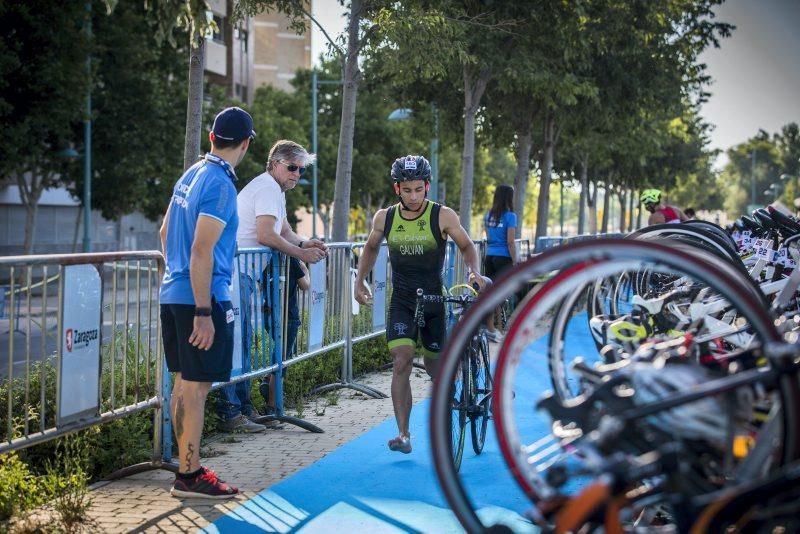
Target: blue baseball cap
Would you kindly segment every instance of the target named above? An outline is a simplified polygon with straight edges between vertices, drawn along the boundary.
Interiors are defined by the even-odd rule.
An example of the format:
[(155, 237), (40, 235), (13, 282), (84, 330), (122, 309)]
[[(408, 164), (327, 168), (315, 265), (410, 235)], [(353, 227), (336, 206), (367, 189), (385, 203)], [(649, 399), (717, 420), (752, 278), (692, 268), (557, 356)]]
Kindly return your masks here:
[(238, 107), (229, 107), (217, 114), (214, 120), (212, 131), (216, 138), (226, 141), (239, 141), (248, 138), (256, 138), (256, 133), (253, 129), (253, 121), (251, 115), (244, 110)]

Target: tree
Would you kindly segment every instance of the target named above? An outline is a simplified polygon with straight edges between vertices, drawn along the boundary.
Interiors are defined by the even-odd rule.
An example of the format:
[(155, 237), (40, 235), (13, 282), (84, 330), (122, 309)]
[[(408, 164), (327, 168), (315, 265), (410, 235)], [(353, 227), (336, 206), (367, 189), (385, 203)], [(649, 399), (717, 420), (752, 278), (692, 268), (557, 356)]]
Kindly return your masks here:
[[(765, 205), (773, 200), (763, 193), (770, 190), (770, 186), (778, 182), (783, 171), (783, 164), (780, 150), (775, 142), (766, 131), (760, 130), (757, 135), (745, 142), (727, 150), (729, 161), (722, 172), (721, 180), (726, 190), (724, 207), (730, 216), (737, 217), (747, 212), (747, 205)], [(735, 194), (739, 191), (746, 194)], [(755, 197), (751, 196), (754, 191)]]
[(72, 125), (84, 119), (85, 100), (90, 81), (86, 71), (86, 60), (90, 44), (83, 27), (87, 12), (84, 3), (70, 2), (64, 5), (48, 2), (0, 2), (0, 17), (3, 21), (0, 38), (0, 120), (3, 125), (5, 138), (0, 149), (0, 176), (18, 186), (26, 215), (24, 253), (32, 253), (38, 205), (43, 191), (60, 183), (65, 162), (57, 152), (69, 147), (72, 140)]
[[(141, 3), (118, 3), (111, 17), (95, 9), (93, 24), (94, 46), (93, 59), (95, 86), (92, 92), (93, 117), (92, 154), (92, 208), (100, 210), (105, 218), (114, 219), (138, 209), (153, 220), (163, 214), (175, 181), (182, 173), (180, 146), (185, 127), (183, 104), (186, 100), (185, 46), (176, 48), (166, 43), (157, 41), (147, 23), (147, 12)], [(71, 168), (67, 179), (73, 196), (80, 199), (84, 176), (77, 161)], [(74, 126), (72, 136), (82, 144), (83, 136), (80, 124)]]
[(462, 225), (469, 231), (471, 224), (475, 155), (475, 130), (482, 99), (489, 81), (502, 63), (513, 55), (513, 42), (522, 19), (529, 13), (526, 2), (487, 5), (481, 2), (453, 0), (438, 3), (434, 6), (423, 0), (416, 2), (406, 2), (381, 11), (377, 19), (380, 39), (378, 52), (383, 59), (385, 73), (394, 75), (396, 85), (412, 86), (428, 84), (428, 88), (416, 87), (417, 95), (430, 91), (430, 85), (440, 84), (444, 80), (458, 84), (463, 95), (463, 107), (460, 111), (463, 121), (463, 147), (459, 212)]

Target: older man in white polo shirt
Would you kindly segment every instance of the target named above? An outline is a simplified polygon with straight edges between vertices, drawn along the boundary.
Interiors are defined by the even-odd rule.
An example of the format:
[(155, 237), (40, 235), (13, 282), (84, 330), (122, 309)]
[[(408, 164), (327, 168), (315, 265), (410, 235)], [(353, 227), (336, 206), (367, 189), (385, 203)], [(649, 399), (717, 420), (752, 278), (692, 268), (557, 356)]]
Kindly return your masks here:
[[(274, 144), (269, 153), (266, 171), (252, 180), (242, 189), (237, 198), (239, 221), (237, 243), (240, 248), (265, 246), (283, 253), (302, 262), (315, 263), (327, 256), (327, 246), (319, 239), (305, 239), (297, 235), (289, 225), (287, 217), (285, 191), (293, 189), (310, 164), (314, 163), (316, 156), (307, 152), (304, 147), (293, 141), (281, 140)], [(226, 430), (260, 431), (252, 420), (259, 420), (249, 399), (249, 383), (245, 382), (237, 390), (235, 385), (224, 388), (223, 394), (228, 405), (223, 417)], [(297, 325), (289, 325), (285, 347), (291, 348), (297, 332)], [(274, 387), (270, 387), (271, 394), (268, 403), (274, 405)], [(289, 280), (296, 283), (296, 278)]]

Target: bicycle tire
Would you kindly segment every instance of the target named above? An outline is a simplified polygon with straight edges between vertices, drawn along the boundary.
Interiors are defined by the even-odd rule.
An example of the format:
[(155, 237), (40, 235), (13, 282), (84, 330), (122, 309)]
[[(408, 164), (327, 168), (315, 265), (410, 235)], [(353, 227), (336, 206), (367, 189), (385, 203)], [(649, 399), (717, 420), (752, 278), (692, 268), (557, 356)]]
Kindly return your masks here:
[[(534, 307), (547, 308), (547, 298), (557, 303), (564, 295), (554, 295), (554, 289), (574, 274), (571, 269), (578, 271), (598, 266), (597, 262), (592, 263), (584, 262), (567, 269), (543, 285), (521, 306), (514, 324), (512, 324), (501, 348), (495, 375), (495, 423), (503, 454), (520, 486), (533, 502), (539, 499), (541, 490), (534, 487), (527, 458), (522, 457), (523, 444), (516, 439), (512, 428), (513, 422), (508, 421), (506, 411), (501, 411), (501, 406), (510, 402), (505, 393), (509, 388), (506, 379), (507, 367), (519, 361), (519, 347), (510, 348), (516, 341), (516, 332)], [(642, 255), (649, 255), (652, 263), (666, 263), (676, 270), (680, 268), (711, 287), (718, 286), (724, 288), (719, 292), (726, 296), (748, 320), (763, 342), (777, 341), (779, 337), (768, 317), (756, 303), (753, 294), (741, 280), (741, 276), (732, 275), (737, 271), (729, 268), (726, 273), (697, 253), (689, 250), (680, 250), (654, 243), (646, 242), (637, 255), (631, 255), (630, 259), (639, 263), (643, 261)], [(793, 442), (794, 432), (788, 429), (794, 423), (787, 423), (784, 412), (784, 425), (787, 442), (784, 452), (784, 461), (793, 455), (786, 452), (797, 449)], [(617, 250), (607, 256), (624, 256), (636, 247), (625, 252)], [(571, 261), (580, 262), (580, 255), (573, 248)], [(788, 405), (789, 411), (795, 411), (795, 406), (785, 401), (782, 406)], [(790, 394), (782, 398), (799, 398)], [(593, 253), (590, 247), (582, 252)], [(608, 276), (604, 271), (600, 276)]]
[(483, 332), (476, 337), (472, 346), (470, 363), (472, 378), (472, 385), (471, 389), (474, 395), (470, 412), (470, 428), (472, 447), (476, 455), (481, 454), (485, 444), (491, 408), (492, 382), (488, 342), (487, 335)]
[(467, 406), (471, 381), (468, 366), (465, 368), (464, 363), (464, 359), (462, 358), (455, 378), (452, 383), (451, 389), (450, 430), (450, 440), (449, 445), (451, 462), (457, 472), (460, 468), (463, 455), (466, 431), (467, 415)]
[[(487, 290), (483, 293), (455, 328), (442, 354), (440, 372), (435, 382), (431, 402), (430, 428), (436, 473), (447, 501), (457, 518), (468, 532), (480, 532), (485, 528), (478, 517), (459, 477), (450, 460), (448, 422), (450, 407), (447, 384), (457, 370), (460, 355), (473, 334), (480, 326), (482, 319), (500, 305), (507, 296), (528, 288), (530, 279), (551, 278), (550, 274), (581, 262), (586, 265), (612, 258), (625, 258), (635, 261), (643, 250), (652, 255), (680, 260), (687, 256), (690, 270), (698, 270), (707, 275), (711, 267), (705, 262), (683, 252), (675, 253), (671, 248), (659, 243), (618, 239), (604, 239), (593, 242), (583, 242), (547, 251), (507, 271)], [(505, 428), (498, 415), (509, 400), (503, 397), (513, 393), (501, 391), (496, 370), (493, 396), (495, 424), (505, 457), (511, 445), (505, 433)], [(755, 309), (760, 305), (753, 292), (744, 291), (729, 282), (731, 268), (723, 265), (716, 268), (726, 282), (724, 290), (733, 293), (737, 303)], [(521, 308), (535, 300), (541, 285), (531, 290), (515, 312), (516, 317), (522, 316)], [(759, 328), (773, 335), (774, 329), (768, 317), (757, 319)], [(796, 410), (784, 411), (784, 421), (796, 416)], [(514, 478), (518, 480), (520, 473), (509, 463)], [(504, 343), (506, 358), (510, 357), (510, 348)], [(536, 497), (535, 493), (528, 490), (529, 497)]]
[[(734, 527), (737, 531), (756, 532), (797, 532), (800, 527), (800, 509), (797, 504), (800, 500), (800, 462), (794, 462), (783, 467), (774, 473), (767, 480), (745, 484), (726, 491), (705, 508), (691, 528), (691, 534), (698, 534), (708, 532), (727, 532)], [(766, 521), (760, 518), (759, 511), (766, 509)], [(786, 506), (794, 503), (794, 507)], [(768, 521), (773, 524), (764, 524)]]
[[(749, 274), (747, 269), (744, 265), (735, 246), (731, 246), (731, 239), (722, 237), (713, 230), (702, 225), (696, 224), (657, 224), (640, 229), (628, 234), (627, 238), (632, 239), (647, 240), (667, 238), (688, 244), (715, 255), (719, 258), (728, 261), (737, 270), (743, 274)], [(757, 290), (757, 283), (751, 282), (752, 287)]]

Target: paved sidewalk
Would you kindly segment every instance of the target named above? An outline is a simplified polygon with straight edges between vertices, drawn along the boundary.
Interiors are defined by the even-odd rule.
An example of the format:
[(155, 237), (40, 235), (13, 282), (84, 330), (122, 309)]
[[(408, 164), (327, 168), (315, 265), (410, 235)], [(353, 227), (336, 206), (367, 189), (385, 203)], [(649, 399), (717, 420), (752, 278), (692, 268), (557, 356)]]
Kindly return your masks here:
[[(204, 527), (241, 503), (323, 457), (328, 453), (372, 428), (393, 415), (391, 399), (374, 399), (349, 389), (338, 390), (338, 402), (329, 406), (329, 394), (311, 400), (305, 407), (303, 418), (325, 430), (325, 434), (314, 434), (290, 425), (260, 434), (226, 434), (201, 448), (202, 463), (215, 470), (220, 477), (238, 487), (242, 494), (236, 498), (224, 501), (196, 499), (179, 500), (168, 495), (175, 475), (165, 471), (150, 471), (112, 482), (102, 482), (92, 486), (91, 497), (93, 502), (88, 515), (90, 519), (86, 532), (189, 532)], [(414, 368), (411, 383), (415, 403), (429, 396), (431, 383), (424, 370)], [(359, 381), (390, 395), (391, 370), (371, 374)]]

